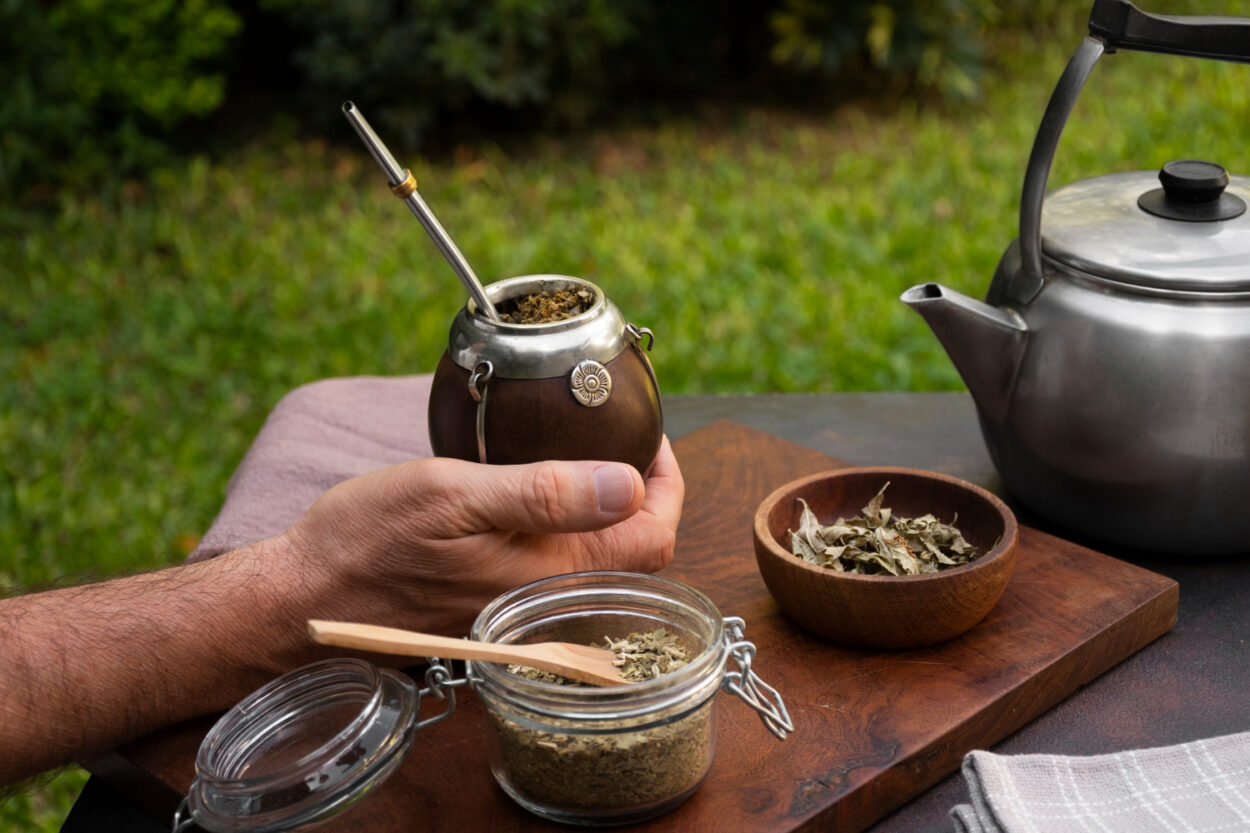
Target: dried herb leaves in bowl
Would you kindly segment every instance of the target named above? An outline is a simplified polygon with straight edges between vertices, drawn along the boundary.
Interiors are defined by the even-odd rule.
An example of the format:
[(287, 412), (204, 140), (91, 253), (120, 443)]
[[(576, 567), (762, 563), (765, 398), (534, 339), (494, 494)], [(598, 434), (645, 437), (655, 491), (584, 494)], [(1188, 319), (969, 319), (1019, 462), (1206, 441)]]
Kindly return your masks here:
[(840, 516), (831, 523), (822, 525), (803, 498), (799, 498), (802, 509), (798, 530), (790, 530), (791, 552), (808, 562), (839, 571), (873, 575), (917, 575), (969, 563), (978, 555), (978, 549), (967, 542), (954, 522), (944, 523), (930, 513), (914, 518), (899, 516), (883, 504), (888, 481), (862, 510), (861, 514), (849, 519)]
[[(762, 579), (788, 619), (808, 631), (830, 641), (859, 648), (886, 649), (912, 648), (939, 643), (960, 635), (984, 619), (1005, 590), (1015, 562), (1017, 526), (1013, 513), (997, 497), (970, 483), (939, 473), (895, 467), (838, 469), (804, 477), (780, 487), (761, 502), (754, 519), (755, 553)], [(959, 538), (981, 554), (966, 564), (950, 565), (948, 569), (883, 570), (879, 575), (827, 567), (820, 563), (831, 545), (840, 563), (849, 560), (823, 532), (816, 536), (810, 527), (836, 527), (838, 518), (866, 517), (886, 482), (889, 486), (890, 517), (958, 519)], [(804, 529), (804, 511), (810, 512), (808, 544), (816, 561), (794, 556), (790, 531)], [(883, 519), (883, 504), (878, 502), (875, 523)], [(859, 557), (882, 565), (871, 554)], [(908, 557), (921, 560), (908, 546)], [(890, 546), (898, 555), (902, 547)]]

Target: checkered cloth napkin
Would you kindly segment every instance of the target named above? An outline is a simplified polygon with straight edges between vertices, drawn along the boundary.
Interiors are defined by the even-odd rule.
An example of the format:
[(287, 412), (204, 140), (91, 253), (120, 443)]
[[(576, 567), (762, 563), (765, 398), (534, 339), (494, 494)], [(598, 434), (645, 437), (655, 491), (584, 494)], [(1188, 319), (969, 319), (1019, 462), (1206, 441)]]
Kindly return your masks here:
[(964, 757), (963, 769), (973, 804), (956, 806), (951, 812), (957, 833), (1156, 833), (1231, 833), (1250, 830), (1250, 732), (1172, 746), (1085, 757), (1049, 755), (999, 755), (977, 750)]

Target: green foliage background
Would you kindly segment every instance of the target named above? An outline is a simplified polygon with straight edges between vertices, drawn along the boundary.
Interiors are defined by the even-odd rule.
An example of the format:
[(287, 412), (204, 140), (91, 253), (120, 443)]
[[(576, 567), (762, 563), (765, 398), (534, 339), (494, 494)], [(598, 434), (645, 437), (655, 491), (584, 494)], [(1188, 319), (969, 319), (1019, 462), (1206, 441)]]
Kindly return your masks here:
[(66, 0), (52, 4), (28, 0), (0, 0), (0, 76), (5, 82), (0, 101), (0, 186), (11, 192), (31, 183), (76, 182), (111, 172), (143, 170), (171, 158), (165, 137), (176, 123), (214, 111), (223, 101), (226, 79), (215, 60), (240, 28), (240, 17), (216, 0)]
[[(199, 156), (141, 179), (107, 178), (94, 192), (64, 187), (43, 205), (4, 204), (0, 215), (0, 593), (161, 566), (182, 559), (217, 512), (226, 482), (273, 403), (291, 387), (330, 375), (428, 373), (445, 345), (447, 325), (464, 298), (454, 276), (343, 124), (341, 145), (269, 134), (217, 157)], [(620, 127), (462, 145), (450, 156), (423, 157), (415, 145), (397, 140), (392, 149), (416, 173), (424, 195), (485, 280), (539, 271), (582, 275), (600, 284), (632, 321), (657, 332), (654, 360), (664, 394), (852, 390), (959, 390), (961, 383), (922, 321), (896, 300), (913, 283), (932, 280), (982, 296), (999, 255), (1016, 233), (1018, 195), (1028, 150), (1050, 90), (1082, 31), (1082, 3), (1047, 34), (1008, 30), (994, 36), (978, 98), (957, 103), (919, 98), (862, 100), (826, 109), (708, 108), (649, 127)], [(1243, 131), (1250, 113), (1250, 86), (1243, 66), (1125, 53), (1105, 59), (1084, 94), (1060, 148), (1052, 185), (1113, 170), (1155, 168), (1171, 158), (1217, 159), (1236, 174), (1250, 171)], [(0, 828), (55, 830), (83, 777), (75, 772), (0, 807)], [(1180, 3), (1163, 11), (1199, 11)]]
[[(292, 141), (249, 144), (217, 162), (204, 158), (89, 195), (65, 189), (52, 209), (4, 208), (0, 241), (0, 445), (0, 586), (11, 591), (75, 574), (149, 568), (180, 558), (213, 516), (226, 478), (277, 397), (298, 384), (331, 375), (429, 372), (445, 344), (447, 323), (463, 300), (459, 285), (420, 228), (394, 200), (362, 148)], [(1077, 35), (1045, 44), (1003, 36), (1000, 73), (979, 102), (945, 108), (904, 102), (884, 111), (849, 105), (818, 116), (759, 109), (514, 144), (463, 146), (452, 160), (426, 160), (402, 145), (394, 149), (418, 173), (424, 195), (486, 280), (534, 272), (576, 273), (600, 283), (632, 320), (657, 332), (656, 367), (666, 393), (958, 389), (961, 383), (923, 323), (895, 299), (910, 284), (933, 279), (981, 295), (1001, 251), (1015, 234), (1017, 199), (1025, 158), (1045, 99)], [(1239, 66), (1127, 53), (1107, 59), (1095, 75), (1061, 147), (1053, 182), (1196, 155), (1219, 160), (1233, 171), (1250, 170), (1240, 132), (1248, 107)]]
[(688, 110), (693, 99), (742, 102), (775, 96), (807, 101), (845, 97), (847, 89), (875, 88), (890, 95), (924, 90), (967, 99), (975, 95), (988, 31), (1044, 21), (1043, 12), (1074, 0), (847, 0), (834, 4), (804, 0), (735, 3), (725, 0), (373, 0), (61, 0), (0, 0), (0, 74), (8, 88), (0, 100), (0, 186), (40, 194), (53, 185), (95, 183), (109, 174), (142, 175), (170, 161), (176, 148), (222, 144), (221, 127), (243, 134), (276, 112), (310, 130), (333, 136), (341, 125), (325, 101), (354, 98), (393, 141), (408, 143), (548, 129), (579, 129), (627, 114), (652, 120)]

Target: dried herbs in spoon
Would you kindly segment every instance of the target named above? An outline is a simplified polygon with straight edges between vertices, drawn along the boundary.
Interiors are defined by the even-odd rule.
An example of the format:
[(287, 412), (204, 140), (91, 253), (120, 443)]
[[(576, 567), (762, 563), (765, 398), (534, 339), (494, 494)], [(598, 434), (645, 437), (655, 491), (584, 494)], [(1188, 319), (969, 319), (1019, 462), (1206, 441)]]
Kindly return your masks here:
[[(641, 682), (669, 673), (687, 664), (690, 658), (689, 653), (678, 637), (661, 627), (644, 633), (632, 633), (620, 640), (605, 636), (603, 645), (598, 646), (613, 652), (617, 656), (613, 664), (619, 668), (622, 678), (629, 682)], [(580, 685), (576, 682), (554, 673), (514, 664), (507, 667), (509, 672), (526, 678), (565, 685)]]
[(895, 517), (883, 504), (888, 481), (862, 510), (863, 515), (849, 519), (839, 518), (830, 525), (822, 525), (805, 502), (800, 498), (803, 507), (798, 531), (790, 530), (792, 553), (808, 562), (839, 571), (873, 575), (913, 575), (936, 572), (945, 568), (965, 564), (978, 557), (977, 549), (968, 543), (955, 525), (942, 523), (931, 513), (912, 519)]

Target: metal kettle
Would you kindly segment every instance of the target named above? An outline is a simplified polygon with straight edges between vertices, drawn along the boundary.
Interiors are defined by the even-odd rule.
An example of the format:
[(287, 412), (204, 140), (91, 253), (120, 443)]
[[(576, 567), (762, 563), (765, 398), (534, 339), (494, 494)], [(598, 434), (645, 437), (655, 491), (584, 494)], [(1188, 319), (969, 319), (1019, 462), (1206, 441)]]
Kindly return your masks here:
[(1038, 515), (1080, 535), (1141, 550), (1204, 555), (1250, 552), (1250, 212), (1250, 177), (1229, 175), (1217, 164), (1187, 160), (1169, 163), (1159, 172), (1114, 173), (1077, 182), (1046, 194), (1046, 182), (1062, 130), (1089, 74), (1102, 55), (1125, 49), (1250, 63), (1250, 19), (1147, 15), (1125, 0), (1095, 0), (1086, 37), (1061, 76), (1042, 120), (1028, 164), (1021, 202), (1019, 238), (1005, 252), (983, 303), (931, 282), (910, 288), (901, 297), (929, 323), (971, 391), (989, 452), (1008, 490)]

